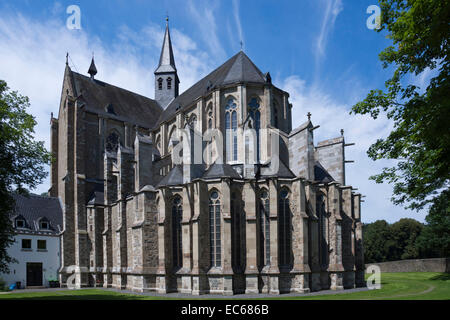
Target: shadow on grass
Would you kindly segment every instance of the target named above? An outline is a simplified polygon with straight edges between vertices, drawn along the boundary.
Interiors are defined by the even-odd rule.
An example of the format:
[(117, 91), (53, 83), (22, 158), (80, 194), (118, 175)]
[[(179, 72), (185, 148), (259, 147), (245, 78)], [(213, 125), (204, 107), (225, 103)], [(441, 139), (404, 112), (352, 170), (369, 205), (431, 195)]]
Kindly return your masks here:
[(450, 280), (450, 273), (444, 273), (437, 275), (430, 278), (430, 280), (438, 280), (443, 281)]

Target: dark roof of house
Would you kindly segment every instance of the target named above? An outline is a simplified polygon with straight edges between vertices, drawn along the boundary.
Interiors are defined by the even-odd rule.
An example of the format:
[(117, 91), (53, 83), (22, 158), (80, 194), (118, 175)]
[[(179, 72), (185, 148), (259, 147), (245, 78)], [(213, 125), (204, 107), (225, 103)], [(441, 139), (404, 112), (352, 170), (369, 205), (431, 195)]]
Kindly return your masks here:
[[(45, 197), (32, 194), (28, 195), (12, 194), (15, 201), (15, 210), (12, 216), (13, 221), (19, 217), (25, 219), (25, 228), (16, 229), (17, 232), (43, 234), (59, 234), (63, 228), (63, 212), (59, 199), (54, 197)], [(49, 223), (49, 229), (47, 230), (40, 229), (39, 223), (42, 219), (46, 219)]]
[(81, 74), (71, 71), (75, 92), (86, 104), (87, 110), (123, 121), (127, 121), (136, 124), (145, 128), (153, 128), (161, 114), (163, 110), (156, 101), (138, 94), (132, 92), (98, 80), (90, 78)]
[(219, 67), (206, 76), (173, 100), (162, 113), (158, 121), (158, 125), (163, 122), (168, 120), (177, 113), (178, 109), (184, 109), (190, 106), (193, 101), (198, 98), (207, 94), (211, 89), (234, 83), (266, 83), (266, 77), (249, 58), (244, 52), (240, 51)]
[(334, 181), (336, 181), (320, 163), (319, 161), (316, 161), (314, 165), (314, 179), (323, 183), (328, 183)]
[(240, 179), (241, 177), (233, 168), (231, 165), (225, 164), (221, 164), (213, 163), (204, 174), (201, 178), (208, 179), (221, 178), (226, 177), (231, 178)]

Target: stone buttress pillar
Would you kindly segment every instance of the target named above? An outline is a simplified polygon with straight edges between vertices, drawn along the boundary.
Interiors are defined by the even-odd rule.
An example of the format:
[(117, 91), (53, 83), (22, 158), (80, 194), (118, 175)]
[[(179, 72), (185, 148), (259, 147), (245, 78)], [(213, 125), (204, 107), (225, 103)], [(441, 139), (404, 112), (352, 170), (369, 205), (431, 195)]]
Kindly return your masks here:
[(245, 293), (248, 294), (258, 293), (258, 274), (257, 237), (258, 233), (257, 226), (257, 203), (255, 185), (251, 182), (244, 183), (244, 191), (243, 189), (245, 207), (246, 245), (246, 261), (245, 276), (246, 288)]
[(309, 260), (308, 241), (308, 228), (309, 218), (306, 212), (306, 197), (304, 183), (300, 180), (293, 182), (292, 191), (292, 226), (293, 230), (292, 239), (293, 267), (291, 271), (293, 278), (290, 291), (295, 292), (306, 293), (310, 291), (309, 284), (309, 279), (311, 272), (308, 261)]
[(329, 265), (328, 270), (331, 280), (330, 290), (339, 290), (343, 289), (343, 273), (344, 271), (342, 263), (342, 228), (341, 205), (341, 195), (338, 183), (332, 183), (329, 185), (328, 198), (328, 206), (330, 215), (329, 220)]

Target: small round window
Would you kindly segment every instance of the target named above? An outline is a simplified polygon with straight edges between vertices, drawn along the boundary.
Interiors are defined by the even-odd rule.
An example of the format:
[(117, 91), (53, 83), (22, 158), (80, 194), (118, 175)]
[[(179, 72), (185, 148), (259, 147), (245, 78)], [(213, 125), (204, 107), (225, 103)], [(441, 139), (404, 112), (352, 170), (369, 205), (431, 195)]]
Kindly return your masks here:
[(211, 200), (212, 198), (214, 200), (218, 198), (218, 196), (219, 196), (217, 191), (213, 191), (211, 194), (210, 198), (211, 196)]

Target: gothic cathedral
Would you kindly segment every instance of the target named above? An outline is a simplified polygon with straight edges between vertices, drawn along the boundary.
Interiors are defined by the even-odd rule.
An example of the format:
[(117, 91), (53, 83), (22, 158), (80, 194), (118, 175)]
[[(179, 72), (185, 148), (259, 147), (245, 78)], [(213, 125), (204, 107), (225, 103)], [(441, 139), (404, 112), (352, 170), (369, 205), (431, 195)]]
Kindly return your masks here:
[(307, 292), (328, 289), (336, 290), (364, 286), (364, 268), (360, 209), (361, 195), (345, 183), (345, 143), (343, 132), (336, 138), (314, 143), (313, 133), (316, 128), (309, 119), (297, 128), (292, 129), (292, 107), (288, 93), (274, 86), (269, 73), (262, 73), (242, 50), (181, 94), (169, 28), (167, 23), (159, 64), (155, 71), (155, 100), (95, 79), (97, 71), (93, 58), (87, 76), (75, 72), (66, 64), (58, 118), (51, 117), (51, 150), (52, 156), (50, 196), (58, 197), (63, 204), (64, 228), (61, 239), (60, 283), (64, 286), (70, 282), (77, 287), (98, 286), (163, 293), (178, 292), (196, 295), (210, 293), (218, 294)]

